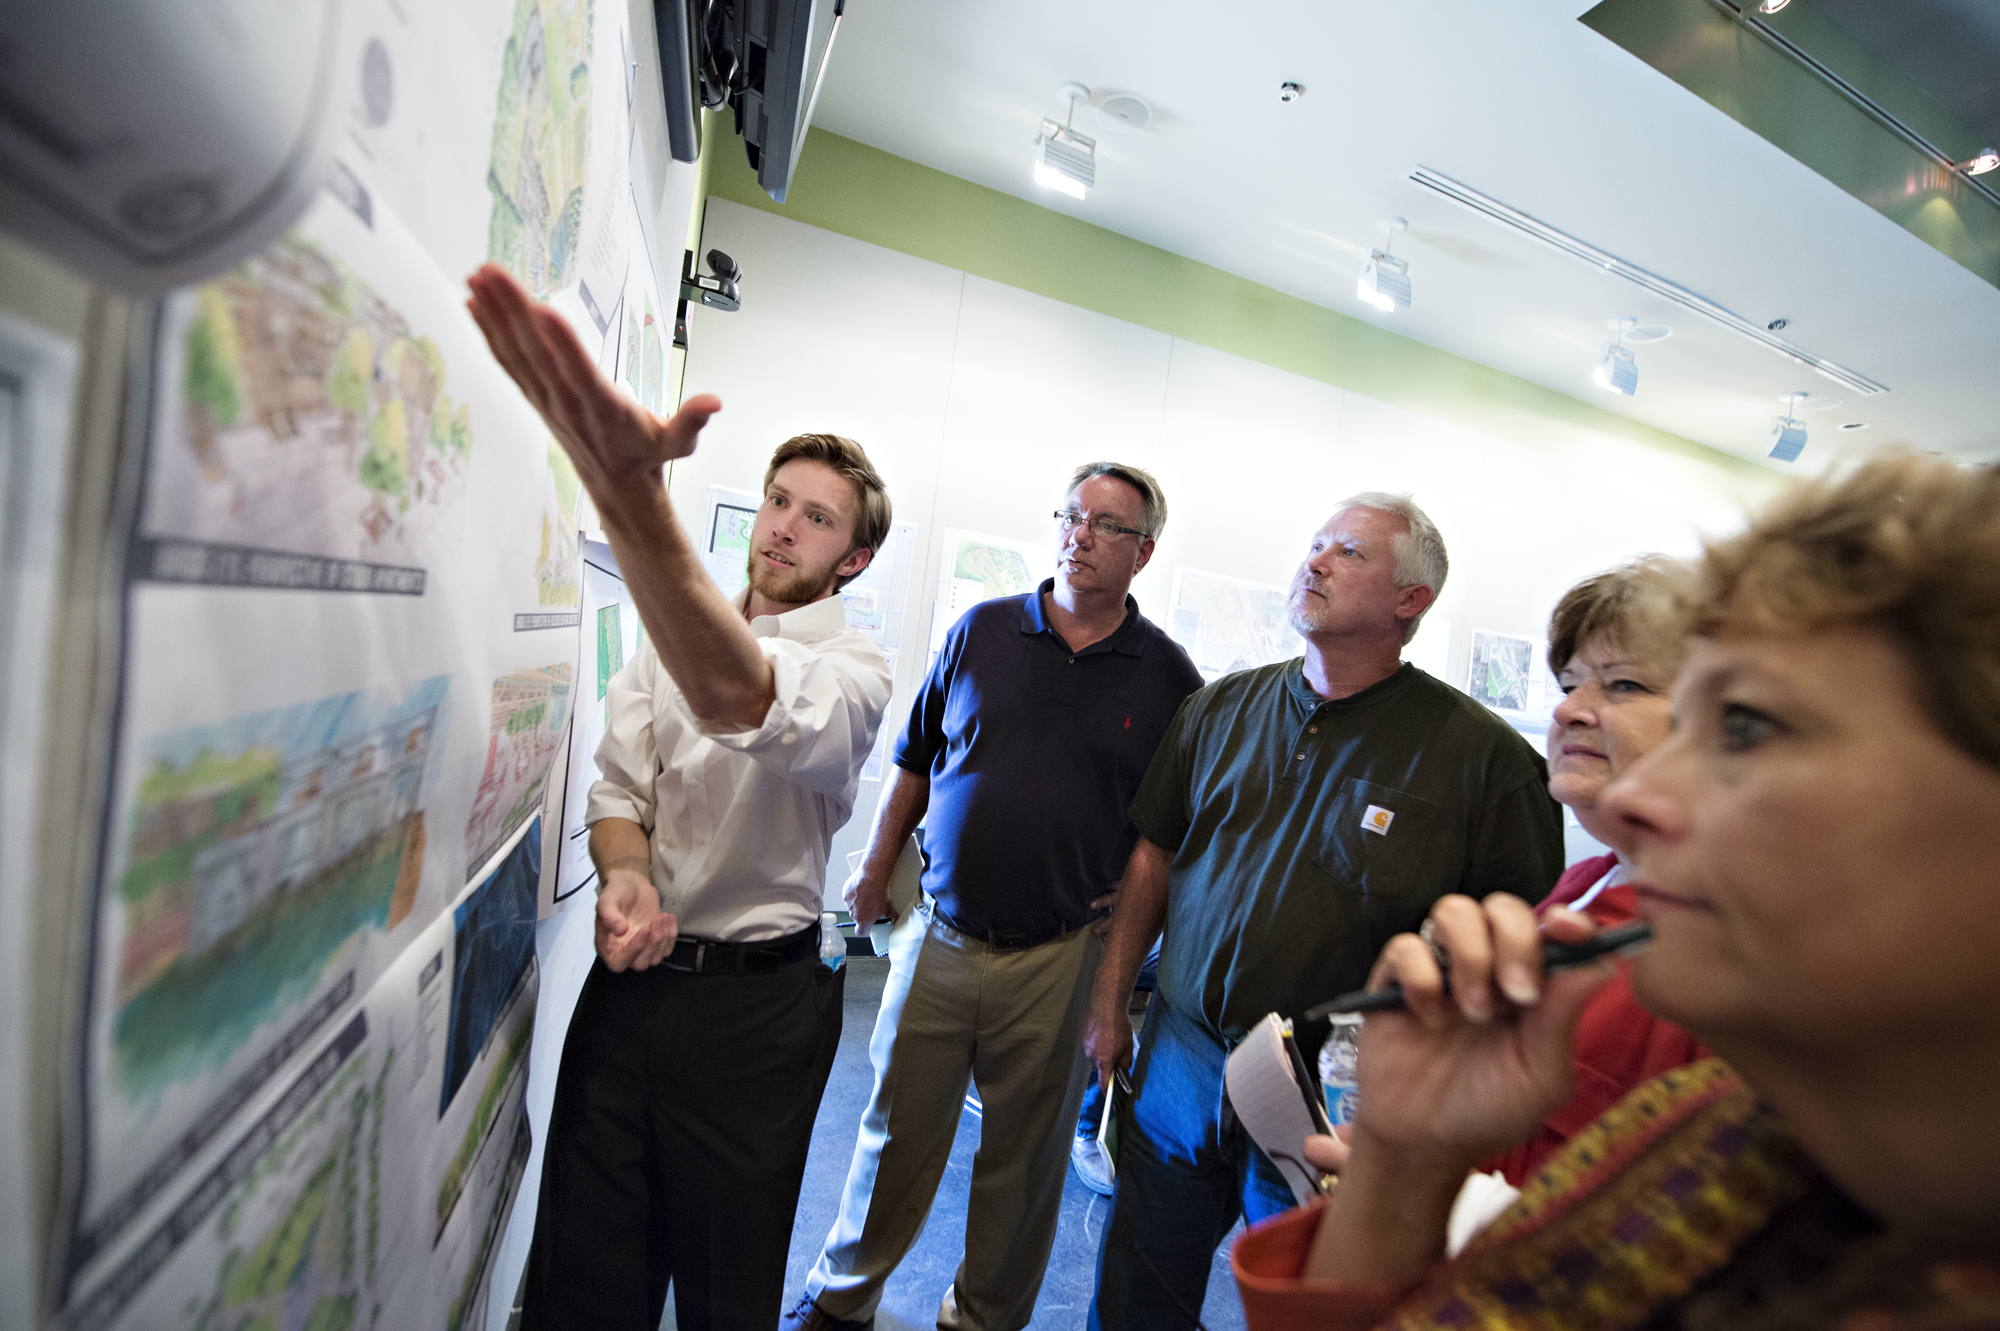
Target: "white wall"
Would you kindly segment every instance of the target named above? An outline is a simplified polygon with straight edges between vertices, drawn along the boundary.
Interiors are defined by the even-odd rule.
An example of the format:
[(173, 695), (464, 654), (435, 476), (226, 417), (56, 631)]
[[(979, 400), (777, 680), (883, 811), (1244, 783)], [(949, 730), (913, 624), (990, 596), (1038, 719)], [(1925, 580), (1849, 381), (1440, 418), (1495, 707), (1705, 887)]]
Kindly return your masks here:
[[(804, 429), (838, 432), (862, 441), (888, 483), (898, 519), (917, 524), (918, 565), (887, 725), (900, 728), (921, 675), (945, 526), (1047, 543), (1053, 568), (1052, 511), (1075, 464), (1106, 456), (1154, 471), (1169, 498), (1170, 522), (1133, 591), (1148, 616), (1164, 624), (1176, 564), (1283, 586), (1340, 497), (1367, 489), (1410, 490), (1444, 531), (1453, 570), (1433, 617), (1450, 623), (1446, 679), (1462, 686), (1474, 628), (1541, 638), (1553, 602), (1577, 579), (1640, 552), (1692, 553), (1699, 533), (1725, 531), (1739, 522), (1722, 469), (1607, 435), (1584, 451), (1567, 444), (1544, 451), (1510, 443), (1216, 350), (787, 219), (713, 198), (708, 204), (703, 246), (728, 251), (746, 271), (740, 312), (692, 311), (686, 390), (716, 392), (726, 403), (695, 456), (674, 465), (671, 491), (682, 513), (700, 512), (710, 483), (755, 489), (772, 446)], [(863, 844), (880, 786), (864, 781), (854, 819), (835, 839), (833, 865)], [(827, 894), (836, 907), (843, 873), (833, 871)]]

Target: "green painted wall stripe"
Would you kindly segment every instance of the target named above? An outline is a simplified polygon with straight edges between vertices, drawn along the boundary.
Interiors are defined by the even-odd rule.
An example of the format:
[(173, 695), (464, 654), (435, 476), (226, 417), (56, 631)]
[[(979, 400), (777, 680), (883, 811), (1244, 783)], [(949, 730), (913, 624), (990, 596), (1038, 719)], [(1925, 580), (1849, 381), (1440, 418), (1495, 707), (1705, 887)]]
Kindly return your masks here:
[[(1815, 76), (1704, 0), (1605, 0), (1578, 20), (1988, 282), (2000, 287), (2000, 210)], [(1978, 137), (1897, 71), (1875, 60), (1843, 31), (1799, 0), (1765, 21), (1916, 131), (1961, 161), (1979, 149)]]
[(812, 128), (785, 205), (777, 205), (761, 190), (727, 121), (711, 115), (705, 127), (710, 197), (722, 198), (1003, 283), (1502, 438), (1546, 449), (1587, 448), (1586, 434), (1607, 435), (1691, 458), (1725, 471), (1751, 498), (1768, 493), (1779, 478), (1752, 463), (1215, 268), (822, 130)]

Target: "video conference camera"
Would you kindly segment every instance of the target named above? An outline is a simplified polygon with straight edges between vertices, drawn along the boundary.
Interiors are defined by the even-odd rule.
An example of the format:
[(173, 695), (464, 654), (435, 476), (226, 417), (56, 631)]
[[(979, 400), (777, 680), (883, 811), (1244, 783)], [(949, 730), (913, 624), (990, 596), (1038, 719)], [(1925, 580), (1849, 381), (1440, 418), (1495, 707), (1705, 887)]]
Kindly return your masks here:
[(724, 311), (737, 311), (740, 307), (739, 284), (742, 278), (742, 269), (731, 257), (718, 249), (710, 249), (705, 257), (708, 275), (694, 273), (694, 251), (685, 252), (680, 291), (682, 300), (696, 301), (707, 307)]

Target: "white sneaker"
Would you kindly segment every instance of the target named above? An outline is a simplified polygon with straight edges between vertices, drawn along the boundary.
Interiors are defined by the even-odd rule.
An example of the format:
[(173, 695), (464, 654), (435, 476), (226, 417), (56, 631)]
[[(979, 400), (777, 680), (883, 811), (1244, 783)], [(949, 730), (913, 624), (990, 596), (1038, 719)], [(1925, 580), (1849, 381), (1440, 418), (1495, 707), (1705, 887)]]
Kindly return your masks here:
[(1073, 1141), (1071, 1160), (1073, 1169), (1080, 1181), (1095, 1194), (1111, 1197), (1115, 1190), (1115, 1167), (1108, 1153), (1096, 1137), (1077, 1136)]

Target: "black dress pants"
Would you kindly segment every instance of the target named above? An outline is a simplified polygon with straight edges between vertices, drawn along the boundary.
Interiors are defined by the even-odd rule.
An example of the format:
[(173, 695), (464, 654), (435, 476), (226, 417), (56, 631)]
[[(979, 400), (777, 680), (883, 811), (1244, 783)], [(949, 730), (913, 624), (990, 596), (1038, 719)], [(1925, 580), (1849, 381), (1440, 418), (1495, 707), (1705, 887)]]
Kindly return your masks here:
[(688, 1331), (772, 1331), (780, 1315), (789, 1243), (812, 1129), (839, 1040), (844, 976), (809, 957), (774, 970), (747, 974), (697, 974), (660, 968), (615, 974), (597, 960), (586, 980), (567, 1034), (553, 1106), (525, 1294), (523, 1331), (657, 1331), (671, 1281), (678, 1325)]

